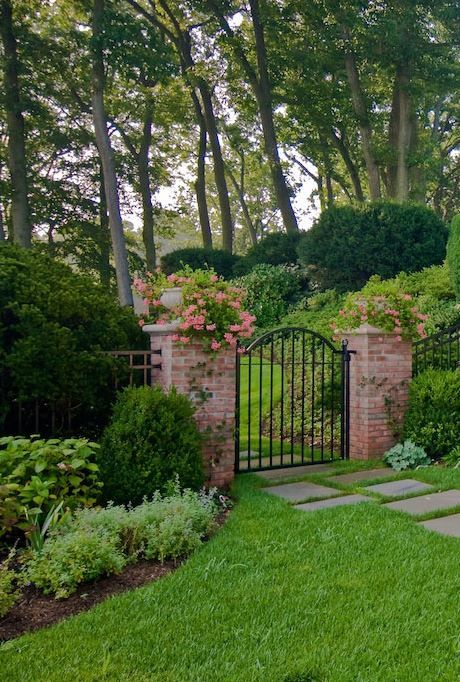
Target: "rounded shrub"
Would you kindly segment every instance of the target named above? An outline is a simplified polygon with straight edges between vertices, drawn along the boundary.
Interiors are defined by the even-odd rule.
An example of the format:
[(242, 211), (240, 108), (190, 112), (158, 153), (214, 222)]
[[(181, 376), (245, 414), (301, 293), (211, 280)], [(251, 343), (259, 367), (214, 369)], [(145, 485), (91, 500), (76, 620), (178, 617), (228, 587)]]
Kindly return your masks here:
[(240, 276), (249, 273), (257, 264), (284, 265), (292, 265), (298, 262), (297, 246), (300, 238), (300, 234), (270, 233), (249, 249), (245, 256), (241, 258), (234, 268), (234, 272), (235, 276)]
[(447, 261), (452, 285), (457, 299), (460, 300), (460, 214), (457, 214), (453, 219), (450, 228), (450, 232), (447, 247)]
[(409, 388), (409, 405), (405, 420), (404, 431), (405, 437), (424, 448), (429, 457), (439, 457), (447, 455), (460, 443), (460, 371), (438, 370), (430, 369), (423, 372), (412, 381)]
[(258, 328), (267, 328), (278, 323), (287, 310), (290, 303), (294, 302), (300, 292), (301, 280), (293, 271), (283, 266), (275, 266), (267, 264), (258, 264), (248, 274), (237, 280), (237, 284), (245, 291), (244, 302), (245, 306), (256, 318)]
[(100, 475), (104, 485), (103, 492), (104, 498), (118, 504), (139, 504), (145, 496), (150, 497), (157, 490), (164, 490), (166, 485), (177, 475), (182, 486), (194, 489), (200, 488), (204, 480), (201, 447), (201, 438), (194, 417), (194, 408), (186, 397), (177, 393), (174, 388), (166, 394), (158, 387), (131, 387), (122, 392), (115, 405), (112, 420), (102, 436), (99, 459)]
[(447, 228), (444, 222), (430, 209), (421, 205), (408, 203), (377, 202), (362, 207), (344, 206), (325, 210), (313, 226), (301, 239), (298, 249), (300, 261), (311, 268), (312, 274), (323, 289), (334, 288), (341, 292), (360, 289), (371, 276), (376, 274), (388, 279), (402, 271), (411, 272), (433, 265), (439, 264), (444, 260), (447, 235)]
[(216, 249), (206, 249), (197, 247), (179, 249), (164, 255), (161, 259), (161, 268), (164, 273), (171, 274), (183, 269), (184, 267), (189, 266), (194, 270), (207, 268), (212, 269), (220, 276), (229, 279), (233, 276), (233, 271), (235, 266), (239, 260), (239, 256), (233, 255), (224, 250)]
[(0, 432), (13, 432), (14, 424), (12, 407), (19, 400), (25, 406), (34, 402), (52, 404), (57, 412), (53, 432), (68, 428), (64, 418), (70, 408), (73, 414), (72, 432), (92, 434), (100, 424), (106, 424), (110, 411), (110, 406), (115, 396), (113, 375), (118, 362), (105, 352), (116, 349), (144, 348), (146, 343), (133, 312), (120, 307), (113, 297), (88, 277), (77, 274), (68, 266), (40, 252), (0, 243)]

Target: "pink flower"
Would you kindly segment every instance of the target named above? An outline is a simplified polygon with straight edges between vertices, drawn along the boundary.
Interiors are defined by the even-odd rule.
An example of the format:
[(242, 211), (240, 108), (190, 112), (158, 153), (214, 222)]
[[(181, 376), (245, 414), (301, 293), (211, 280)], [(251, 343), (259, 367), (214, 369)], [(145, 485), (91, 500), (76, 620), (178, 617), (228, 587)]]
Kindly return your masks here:
[(417, 324), (416, 328), (419, 335), (420, 336), (422, 336), (423, 335), (425, 331), (424, 325), (421, 321), (421, 323)]
[(172, 340), (172, 341), (176, 342), (180, 341), (180, 336), (178, 334), (174, 334), (174, 336), (173, 334), (171, 338)]
[(400, 326), (401, 324), (400, 320), (399, 319), (395, 319), (394, 321), (396, 326)]
[(402, 328), (399, 326), (395, 326), (394, 331), (397, 334), (401, 334), (402, 332)]
[(398, 341), (402, 341), (402, 338), (399, 334), (397, 337), (396, 335), (396, 340)]
[(213, 339), (211, 343), (211, 348), (212, 350), (216, 350), (220, 349), (221, 345), (216, 339)]
[(339, 315), (343, 316), (345, 315), (345, 311), (342, 309), (339, 310)]
[(237, 353), (240, 354), (244, 354), (246, 353), (246, 349), (244, 347), (240, 347), (237, 349)]
[(178, 278), (173, 272), (172, 274), (171, 274), (167, 276), (167, 280), (170, 282), (176, 282)]
[(233, 324), (229, 326), (230, 331), (233, 332), (240, 332), (241, 330), (241, 325), (235, 324)]
[(210, 281), (212, 282), (216, 282), (219, 281), (219, 277), (217, 275), (213, 275), (210, 277)]
[(207, 324), (206, 326), (206, 330), (209, 331), (214, 331), (216, 328), (216, 324), (214, 323), (210, 324)]
[(198, 305), (203, 306), (205, 305), (205, 301), (202, 299), (198, 299), (197, 302)]
[(145, 322), (144, 319), (139, 319), (138, 323), (140, 327), (144, 326)]
[(412, 300), (412, 296), (409, 294), (404, 294), (403, 297), (403, 299), (407, 301)]
[(367, 319), (367, 315), (361, 315), (361, 321), (365, 322), (366, 320), (367, 322), (368, 317)]
[(151, 303), (152, 306), (157, 307), (162, 306), (162, 304), (161, 300), (157, 299), (158, 300), (153, 300)]
[(185, 336), (182, 336), (179, 338), (180, 342), (181, 342), (185, 344), (190, 342), (190, 338)]

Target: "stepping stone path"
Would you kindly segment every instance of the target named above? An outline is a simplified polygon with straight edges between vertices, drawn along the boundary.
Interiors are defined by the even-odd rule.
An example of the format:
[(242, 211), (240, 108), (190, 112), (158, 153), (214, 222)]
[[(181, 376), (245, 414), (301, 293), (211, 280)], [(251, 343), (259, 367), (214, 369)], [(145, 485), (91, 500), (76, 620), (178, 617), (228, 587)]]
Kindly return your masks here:
[(341, 493), (337, 489), (324, 486), (304, 481), (304, 482), (289, 483), (281, 485), (265, 488), (263, 488), (264, 492), (283, 498), (290, 502), (300, 502), (308, 498), (325, 498), (339, 495)]
[(427, 529), (446, 535), (460, 538), (460, 514), (455, 514), (450, 516), (433, 519), (419, 523), (418, 525), (422, 525)]
[(357, 494), (351, 495), (343, 496), (301, 504), (295, 506), (296, 509), (304, 511), (313, 511), (335, 507), (349, 505), (364, 502), (373, 502), (372, 498), (364, 495)]
[(371, 470), (359, 471), (352, 473), (333, 476), (328, 479), (334, 482), (344, 484), (352, 484), (364, 481), (393, 476), (396, 474), (393, 468), (381, 468)]
[[(257, 475), (267, 480), (278, 480), (300, 476), (307, 474), (328, 474), (332, 473), (336, 470), (333, 466), (325, 464), (318, 464), (314, 465), (309, 465), (269, 470), (257, 472)], [(333, 478), (329, 479), (333, 481)]]
[[(293, 483), (289, 483), (261, 489), (266, 493), (281, 497), (294, 505), (295, 509), (308, 512), (367, 502), (375, 502), (375, 498), (359, 494), (346, 495), (337, 489), (304, 481)], [(414, 516), (448, 510), (460, 506), (460, 490), (452, 490), (415, 496), (408, 499), (387, 502), (380, 506), (393, 510), (402, 511)], [(433, 486), (413, 479), (404, 479), (366, 486), (366, 490), (390, 497), (395, 497), (434, 490)], [(328, 474), (334, 471), (334, 467), (326, 464), (311, 466), (305, 466), (258, 472), (258, 475), (267, 480), (274, 480), (314, 473)], [(418, 523), (429, 530), (445, 535), (460, 538), (460, 513), (441, 517)], [(327, 477), (333, 482), (352, 485), (363, 481), (392, 476), (396, 473), (391, 468), (381, 468), (340, 475), (335, 475)], [(305, 503), (295, 504), (309, 498), (318, 498), (317, 500)]]
[(413, 479), (404, 479), (364, 487), (367, 491), (378, 493), (384, 496), (397, 497), (415, 493), (433, 490), (433, 486), (423, 483)]
[(391, 502), (382, 505), (387, 508), (408, 513), (412, 515), (419, 515), (448, 509), (460, 506), (460, 490), (451, 490), (447, 491), (420, 496), (409, 499)]

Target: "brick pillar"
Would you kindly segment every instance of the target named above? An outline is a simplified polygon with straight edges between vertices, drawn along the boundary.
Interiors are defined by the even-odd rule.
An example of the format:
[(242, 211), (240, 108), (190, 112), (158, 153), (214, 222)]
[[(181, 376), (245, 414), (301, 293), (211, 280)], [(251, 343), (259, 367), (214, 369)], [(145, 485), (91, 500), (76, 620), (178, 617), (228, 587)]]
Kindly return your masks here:
[(410, 341), (398, 341), (395, 334), (382, 331), (365, 323), (359, 328), (347, 334), (349, 349), (357, 352), (351, 356), (350, 369), (350, 458), (365, 460), (379, 458), (400, 439), (408, 397), (408, 387), (412, 374), (412, 345)]
[(151, 350), (161, 350), (161, 368), (152, 370), (153, 380), (167, 390), (173, 385), (181, 393), (188, 396), (194, 404), (196, 410), (195, 417), (200, 431), (203, 435), (203, 458), (207, 484), (223, 487), (228, 485), (234, 478), (234, 446), (236, 383), (236, 364), (235, 349), (227, 348), (212, 356), (203, 350), (202, 342), (196, 341), (185, 344), (172, 340), (172, 336), (177, 328), (175, 323), (164, 325), (147, 325), (142, 329), (150, 335)]

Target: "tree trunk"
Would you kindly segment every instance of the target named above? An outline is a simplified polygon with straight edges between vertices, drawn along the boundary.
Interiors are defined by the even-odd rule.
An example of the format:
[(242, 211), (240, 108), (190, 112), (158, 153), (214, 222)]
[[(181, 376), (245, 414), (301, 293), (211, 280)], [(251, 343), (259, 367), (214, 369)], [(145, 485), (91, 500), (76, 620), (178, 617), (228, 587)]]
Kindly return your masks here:
[(348, 171), (353, 186), (356, 199), (360, 202), (364, 202), (364, 196), (361, 183), (357, 169), (351, 157), (348, 149), (342, 137), (337, 135), (335, 131), (331, 128), (331, 136), (334, 144), (341, 156)]
[(191, 94), (199, 127), (199, 137), (197, 161), (197, 173), (196, 180), (194, 184), (203, 243), (203, 247), (207, 249), (212, 249), (213, 245), (206, 192), (206, 177), (205, 166), (207, 146), (207, 134), (206, 125), (198, 98), (192, 87)]
[(152, 124), (153, 118), (152, 103), (149, 97), (146, 104), (141, 143), (138, 156), (138, 170), (140, 191), (142, 200), (143, 214), (143, 241), (146, 253), (146, 263), (148, 271), (154, 272), (156, 265), (156, 253), (154, 237), (154, 218), (150, 180), (149, 154), (152, 138)]
[(13, 237), (14, 242), (28, 249), (31, 245), (32, 226), (30, 218), (27, 179), (24, 120), (20, 96), (19, 69), (17, 50), (17, 44), (14, 32), (11, 0), (0, 0), (0, 30), (4, 54), (4, 99), (8, 136), (8, 163), (11, 180), (12, 199), (11, 208), (11, 214)]
[(210, 143), (213, 158), (214, 174), (218, 196), (220, 210), (222, 223), (222, 245), (223, 249), (231, 253), (233, 249), (233, 222), (232, 218), (227, 184), (225, 176), (225, 169), (219, 137), (214, 111), (211, 94), (207, 84), (201, 79), (199, 79), (199, 89), (203, 105), (203, 112)]
[[(381, 195), (379, 171), (372, 149), (372, 130), (369, 120), (367, 108), (361, 85), (355, 58), (354, 53), (350, 50), (345, 53), (345, 64), (347, 76), (350, 88), (353, 107), (358, 123), (361, 139), (363, 154), (368, 177), (369, 191), (371, 200), (374, 201), (380, 199)], [(345, 32), (346, 36), (348, 40), (348, 33)]]
[(109, 289), (111, 286), (110, 247), (110, 230), (104, 184), (103, 170), (101, 166), (100, 170), (99, 187), (99, 210), (100, 232), (98, 236), (98, 240), (100, 248), (100, 273), (101, 283)]
[(93, 0), (92, 21), (93, 41), (92, 88), (92, 110), (95, 135), (103, 170), (105, 192), (107, 203), (117, 282), (118, 295), (121, 306), (133, 306), (133, 299), (129, 274), (127, 254), (120, 208), (114, 157), (107, 129), (107, 118), (104, 105), (104, 80), (103, 47), (102, 43), (103, 33), (104, 0)]
[(391, 112), (389, 126), (389, 143), (392, 154), (391, 161), (388, 166), (389, 190), (390, 197), (401, 201), (407, 201), (409, 193), (409, 178), (408, 155), (411, 144), (412, 113), (411, 108), (411, 100), (409, 91), (410, 77), (410, 70), (408, 64), (404, 63), (397, 66), (394, 80)]
[(239, 201), (242, 211), (245, 223), (248, 229), (251, 241), (253, 245), (257, 244), (257, 235), (256, 230), (252, 221), (247, 203), (245, 199), (243, 187), (238, 182), (230, 168), (227, 165), (227, 172), (230, 179), (233, 185), (238, 196)]
[(6, 241), (6, 235), (4, 227), (3, 214), (1, 204), (0, 207), (0, 241)]
[(299, 228), (296, 217), (292, 207), (290, 196), (280, 159), (277, 138), (275, 130), (271, 97), (271, 90), (268, 72), (265, 40), (263, 26), (260, 14), (259, 0), (249, 0), (251, 12), (259, 76), (258, 79), (250, 79), (259, 108), (263, 132), (265, 150), (268, 160), (276, 199), (281, 213), (284, 226), (287, 233), (297, 233)]

